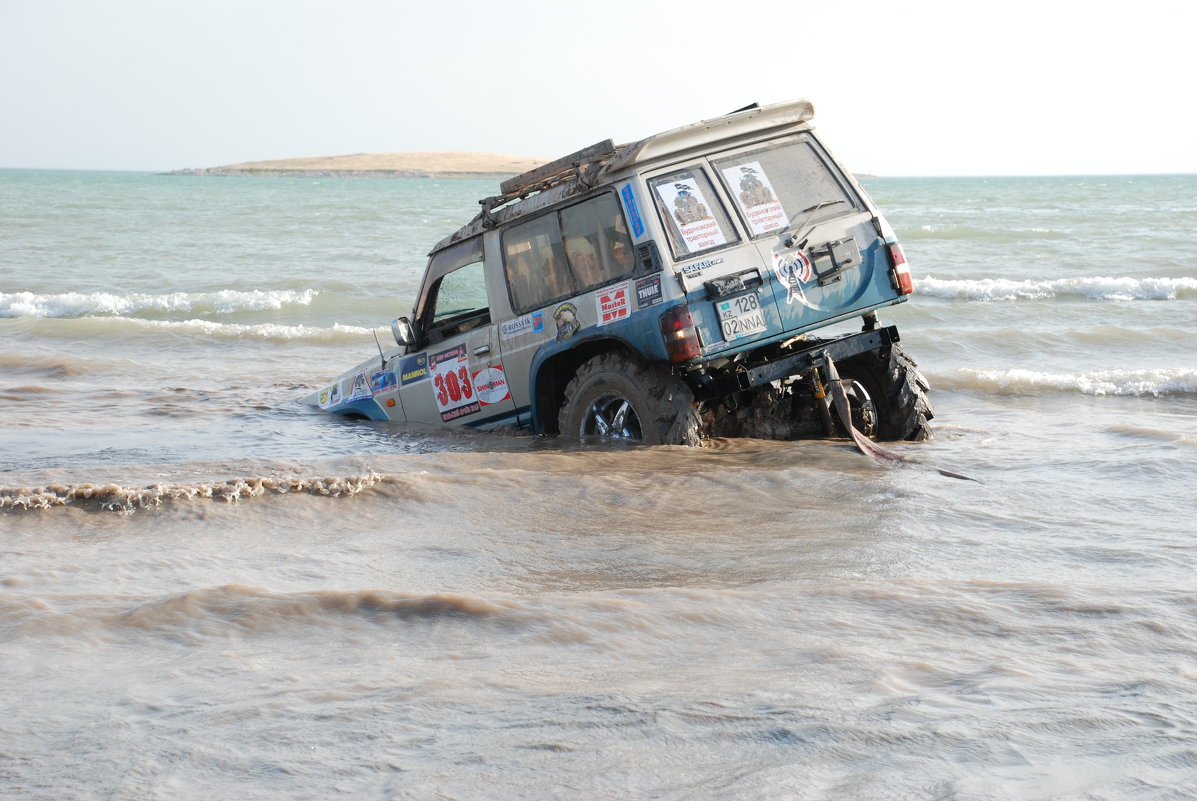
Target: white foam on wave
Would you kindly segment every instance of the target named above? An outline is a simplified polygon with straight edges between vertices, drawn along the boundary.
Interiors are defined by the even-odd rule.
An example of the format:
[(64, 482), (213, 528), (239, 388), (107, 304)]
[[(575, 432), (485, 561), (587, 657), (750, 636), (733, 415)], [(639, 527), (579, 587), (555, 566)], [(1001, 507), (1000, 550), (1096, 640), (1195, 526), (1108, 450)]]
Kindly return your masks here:
[(315, 290), (255, 290), (229, 290), (198, 293), (178, 292), (163, 294), (149, 294), (141, 293), (119, 294), (105, 292), (44, 294), (28, 292), (0, 293), (0, 317), (71, 318), (92, 315), (130, 315), (149, 312), (186, 313), (203, 312), (227, 314), (240, 312), (277, 310), (290, 305), (309, 306), (318, 294)]
[(956, 371), (956, 378), (941, 383), (954, 383), (959, 386), (984, 389), (1000, 394), (1032, 394), (1047, 390), (1074, 392), (1097, 396), (1155, 396), (1192, 394), (1197, 393), (1197, 370), (1188, 368), (1169, 368), (1134, 370), (1109, 370), (1080, 373), (1058, 373), (1021, 369), (987, 370), (963, 368)]
[(157, 332), (190, 336), (203, 336), (215, 339), (258, 339), (276, 341), (306, 340), (335, 342), (357, 340), (370, 335), (374, 328), (336, 323), (329, 327), (270, 323), (252, 324), (224, 323), (199, 319), (177, 321), (155, 320), (125, 317), (84, 317), (58, 323), (73, 336), (82, 333), (99, 335), (124, 333)]
[(277, 495), (296, 493), (337, 497), (355, 495), (370, 489), (386, 479), (371, 470), (368, 474), (342, 477), (288, 477), (282, 478), (254, 477), (190, 484), (156, 484), (143, 487), (128, 487), (112, 484), (53, 485), (34, 488), (0, 488), (0, 510), (41, 510), (70, 505), (94, 504), (101, 509), (126, 513), (158, 506), (170, 501), (208, 499), (232, 503), (272, 494)]
[(1063, 296), (1074, 296), (1113, 301), (1152, 300), (1177, 300), (1183, 296), (1197, 295), (1197, 278), (1143, 278), (1106, 276), (1066, 278), (1047, 280), (1015, 280), (995, 278), (979, 279), (938, 279), (932, 276), (918, 278), (916, 286), (920, 294), (953, 299), (995, 301), (1008, 300), (1047, 299)]

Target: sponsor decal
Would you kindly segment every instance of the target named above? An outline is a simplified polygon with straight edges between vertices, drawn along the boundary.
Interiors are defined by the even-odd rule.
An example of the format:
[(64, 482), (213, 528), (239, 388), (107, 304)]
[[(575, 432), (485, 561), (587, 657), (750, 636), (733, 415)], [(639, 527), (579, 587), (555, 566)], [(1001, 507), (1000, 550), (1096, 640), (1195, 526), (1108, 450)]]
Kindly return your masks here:
[(633, 238), (640, 238), (644, 233), (644, 227), (643, 222), (639, 214), (634, 193), (630, 184), (625, 184), (621, 189), (621, 194), (632, 228)]
[(401, 385), (407, 385), (429, 378), (428, 361), (428, 354), (424, 352), (416, 355), (404, 357), (401, 361), (399, 371)]
[(339, 381), (322, 389), (318, 399), (319, 407), (323, 409), (339, 404), (341, 400), (340, 383)]
[(529, 334), (538, 334), (544, 332), (544, 315), (542, 311), (538, 311), (510, 320), (500, 323), (500, 336), (502, 340), (508, 340), (518, 336)]
[(629, 281), (596, 290), (595, 297), (597, 321), (600, 326), (626, 319), (630, 312)]
[(808, 304), (802, 286), (813, 278), (814, 273), (812, 263), (803, 251), (799, 250), (792, 253), (786, 254), (774, 252), (772, 258), (773, 269), (778, 279), (787, 289), (787, 304), (792, 303), (796, 298), (800, 303)]
[(349, 397), (344, 400), (348, 401), (353, 401), (371, 397), (370, 384), (366, 379), (366, 371), (363, 370), (353, 377), (353, 385), (349, 391)]
[(671, 183), (664, 183), (657, 185), (656, 189), (666, 209), (671, 209), (673, 218), (688, 251), (695, 252), (708, 249), (726, 243), (727, 239), (722, 229), (709, 210), (712, 206), (708, 203), (698, 182), (692, 178), (684, 178)]
[(397, 383), (397, 378), (394, 370), (385, 370), (374, 373), (370, 376), (370, 388), (372, 393), (376, 394), (396, 387)]
[(566, 302), (558, 306), (553, 313), (557, 332), (554, 340), (561, 342), (571, 337), (582, 326), (577, 316), (577, 309), (574, 304)]
[(767, 175), (758, 161), (744, 164), (723, 169), (723, 173), (729, 187), (739, 186), (736, 200), (754, 235), (761, 235), (784, 228), (788, 221), (784, 208), (778, 200)]
[(429, 371), (431, 375), (434, 398), (443, 421), (449, 422), (479, 411), (481, 406), (474, 390), (468, 362), (467, 350), (463, 343), (455, 347), (433, 355), (429, 359)]
[(487, 367), (473, 375), (473, 389), (483, 406), (501, 402), (510, 398), (507, 382), (504, 371), (500, 365), (495, 367)]
[(659, 274), (636, 280), (636, 290), (637, 308), (641, 309), (661, 303), (663, 300)]

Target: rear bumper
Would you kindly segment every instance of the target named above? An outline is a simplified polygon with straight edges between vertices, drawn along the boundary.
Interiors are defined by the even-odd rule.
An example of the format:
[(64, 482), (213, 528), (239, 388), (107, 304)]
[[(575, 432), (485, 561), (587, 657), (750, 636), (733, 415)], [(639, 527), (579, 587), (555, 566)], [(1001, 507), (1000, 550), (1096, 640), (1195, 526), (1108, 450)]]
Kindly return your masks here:
[(747, 390), (792, 376), (804, 374), (822, 363), (825, 357), (838, 361), (889, 346), (901, 340), (895, 325), (826, 340), (819, 340), (810, 347), (766, 362), (750, 363), (746, 368), (735, 372), (716, 375), (705, 374), (692, 377), (697, 399), (709, 399)]

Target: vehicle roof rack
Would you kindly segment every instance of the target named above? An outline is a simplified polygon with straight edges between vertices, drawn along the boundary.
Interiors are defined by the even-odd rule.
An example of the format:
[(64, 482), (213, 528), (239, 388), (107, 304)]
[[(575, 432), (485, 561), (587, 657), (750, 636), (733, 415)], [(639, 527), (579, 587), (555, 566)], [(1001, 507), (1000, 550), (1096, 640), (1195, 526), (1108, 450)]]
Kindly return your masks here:
[(502, 182), (499, 187), (503, 195), (513, 196), (551, 182), (558, 182), (592, 163), (600, 161), (614, 153), (616, 149), (612, 139), (607, 139)]
[(501, 195), (485, 198), (479, 201), (485, 218), (492, 210), (510, 201), (574, 178), (584, 178), (603, 166), (618, 150), (612, 139), (607, 139), (504, 181), (500, 185)]
[(616, 146), (609, 138), (504, 181), (500, 185), (501, 194), (479, 200), (482, 210), (479, 216), (484, 227), (492, 227), (498, 223), (493, 211), (510, 202), (570, 181), (575, 181), (580, 189), (584, 190), (594, 185), (603, 170), (614, 172), (645, 158), (656, 158), (664, 154), (708, 143), (711, 139), (731, 131), (746, 133), (765, 130), (785, 125), (808, 123), (814, 116), (813, 106), (805, 99), (763, 106), (753, 103), (719, 117), (695, 123), (651, 136), (640, 141)]

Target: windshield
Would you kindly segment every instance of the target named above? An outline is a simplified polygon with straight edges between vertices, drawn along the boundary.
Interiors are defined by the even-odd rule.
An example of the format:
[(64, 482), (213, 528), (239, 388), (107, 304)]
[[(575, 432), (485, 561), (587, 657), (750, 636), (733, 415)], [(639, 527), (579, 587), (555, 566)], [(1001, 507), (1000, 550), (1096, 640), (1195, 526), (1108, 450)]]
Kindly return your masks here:
[(804, 226), (862, 208), (858, 200), (847, 189), (834, 170), (815, 148), (807, 136), (782, 140), (729, 157), (713, 160), (728, 194), (732, 197), (750, 235), (754, 238), (781, 231), (791, 226)]

